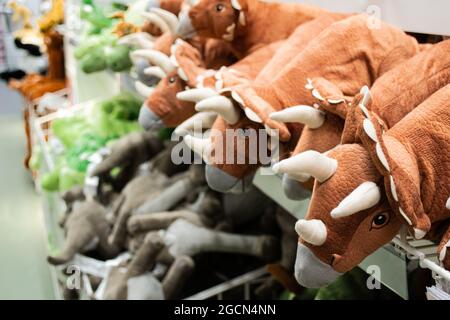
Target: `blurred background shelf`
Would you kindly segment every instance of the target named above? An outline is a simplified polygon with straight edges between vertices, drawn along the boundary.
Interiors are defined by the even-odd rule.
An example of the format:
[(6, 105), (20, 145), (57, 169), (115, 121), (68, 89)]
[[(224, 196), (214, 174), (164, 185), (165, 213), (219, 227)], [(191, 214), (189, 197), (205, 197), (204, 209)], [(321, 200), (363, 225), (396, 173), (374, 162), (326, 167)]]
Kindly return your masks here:
[(450, 1), (446, 0), (435, 0), (431, 1), (423, 0), (351, 0), (341, 1), (319, 0), (288, 0), (288, 2), (296, 2), (316, 5), (337, 12), (350, 12), (365, 13), (376, 16), (387, 22), (391, 23), (406, 31), (420, 33), (442, 35), (450, 35), (450, 26), (448, 13), (450, 12)]

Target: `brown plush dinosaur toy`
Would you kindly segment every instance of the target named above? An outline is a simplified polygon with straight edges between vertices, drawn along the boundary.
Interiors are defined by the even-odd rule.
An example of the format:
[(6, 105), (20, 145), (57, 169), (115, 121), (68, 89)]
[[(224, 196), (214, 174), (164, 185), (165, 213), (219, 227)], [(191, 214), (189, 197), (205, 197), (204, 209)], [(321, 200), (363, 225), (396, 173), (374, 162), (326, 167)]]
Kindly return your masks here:
[(271, 2), (256, 0), (202, 0), (198, 1), (192, 1), (180, 12), (180, 23), (176, 32), (183, 38), (189, 38), (195, 35), (225, 40), (231, 44), (237, 57), (241, 58), (260, 47), (273, 42), (286, 39), (295, 30), (297, 26), (328, 12), (322, 9), (302, 4)]
[[(256, 150), (249, 150), (249, 144), (241, 140), (241, 148), (237, 148), (239, 141), (228, 147), (225, 133), (228, 128), (231, 132), (246, 129), (260, 130), (265, 128), (269, 135), (276, 135), (281, 143), (281, 157), (286, 156), (295, 146), (300, 135), (302, 126), (292, 122), (285, 124), (279, 121), (289, 121), (282, 115), (275, 120), (270, 118), (268, 114), (296, 105), (303, 109), (309, 126), (321, 127), (324, 119), (320, 110), (316, 109), (317, 101), (322, 99), (315, 90), (311, 91), (307, 79), (317, 76), (323, 76), (336, 84), (346, 96), (354, 96), (363, 85), (371, 85), (376, 78), (400, 62), (419, 52), (419, 46), (416, 40), (397, 28), (380, 21), (380, 28), (374, 29), (369, 28), (367, 23), (368, 15), (356, 15), (334, 23), (313, 40), (267, 85), (240, 86), (231, 90), (231, 99), (224, 96), (219, 101), (213, 97), (200, 102), (203, 110), (220, 110), (220, 114), (213, 127), (215, 131), (210, 140), (202, 141), (202, 146), (207, 145), (211, 152), (210, 164), (206, 167), (206, 175), (209, 185), (215, 190), (225, 192), (236, 186), (245, 190), (245, 185), (251, 182), (252, 175), (262, 163), (257, 161), (252, 162), (245, 158)], [(215, 154), (224, 155), (228, 153), (234, 159), (244, 156), (245, 161), (239, 164), (236, 160), (229, 163), (223, 159), (215, 159)], [(198, 141), (187, 135), (188, 145), (195, 146)], [(216, 137), (219, 137), (220, 149), (215, 149)], [(334, 104), (341, 102), (333, 100)]]
[[(195, 114), (195, 102), (210, 96), (218, 95), (217, 90), (223, 87), (235, 85), (239, 83), (245, 83), (254, 78), (279, 47), (279, 43), (275, 43), (256, 51), (252, 54), (227, 68), (223, 68), (218, 72), (213, 71), (204, 63), (200, 53), (189, 44), (178, 39), (172, 49), (172, 56), (168, 59), (154, 59), (162, 56), (153, 51), (147, 51), (141, 54), (146, 54), (153, 64), (165, 69), (166, 75), (151, 92), (144, 105), (140, 115), (140, 122), (147, 130), (158, 124), (162, 124), (167, 127), (175, 127)], [(188, 87), (193, 88), (200, 86), (205, 88), (179, 94)], [(147, 72), (155, 69), (150, 67)], [(220, 87), (216, 86), (220, 83)]]
[[(434, 92), (449, 82), (447, 66), (449, 61), (445, 54), (450, 48), (450, 41), (445, 41), (424, 50), (413, 57), (401, 63), (378, 78), (369, 92), (366, 87), (352, 99), (347, 98), (337, 86), (323, 78), (314, 78), (307, 84), (312, 91), (318, 92), (323, 99), (316, 101), (322, 113), (324, 120), (322, 125), (318, 128), (305, 127), (295, 150), (290, 159), (276, 169), (284, 175), (283, 180), (285, 193), (293, 198), (297, 195), (305, 195), (299, 184), (305, 181), (311, 185), (311, 176), (303, 173), (295, 163), (301, 160), (302, 154), (297, 159), (296, 155), (309, 150), (314, 150), (321, 153), (329, 150), (339, 144), (360, 142), (358, 134), (362, 129), (361, 125), (363, 116), (356, 106), (362, 104), (379, 115), (390, 128)], [(286, 109), (286, 119), (289, 114), (291, 118), (295, 117), (295, 110)], [(329, 103), (337, 100), (340, 103)]]
[[(352, 103), (332, 110), (347, 114), (347, 118), (343, 138), (343, 144), (328, 152), (326, 156), (322, 154), (307, 152), (281, 162), (279, 166), (285, 168), (290, 167), (286, 172), (297, 174), (308, 174), (320, 179), (316, 181), (310, 206), (306, 219), (301, 221), (298, 230), (304, 239), (308, 239), (316, 257), (303, 247), (308, 241), (298, 245), (302, 255), (297, 262), (297, 277), (301, 283), (310, 286), (320, 286), (330, 282), (339, 274), (334, 271), (342, 272), (356, 264), (394, 236), (403, 221), (411, 221), (410, 231), (417, 238), (422, 238), (426, 233), (430, 240), (438, 236), (437, 228), (428, 232), (427, 218), (422, 215), (416, 222), (410, 216), (413, 210), (405, 205), (398, 209), (394, 205), (400, 197), (395, 181), (401, 179), (387, 173), (391, 165), (386, 154), (389, 150), (382, 148), (382, 144), (377, 146), (378, 135), (382, 123), (384, 132), (393, 126), (386, 136), (396, 131), (397, 126), (419, 113), (412, 109), (422, 103), (417, 109), (427, 112), (435, 102), (434, 95), (442, 96), (450, 79), (450, 65), (447, 53), (450, 47), (450, 41), (442, 41), (401, 64), (377, 80), (370, 93), (356, 96)], [(389, 214), (389, 225), (380, 238), (375, 238), (374, 242), (366, 245), (364, 249), (348, 246), (348, 241), (353, 241), (352, 230), (363, 220), (387, 207), (388, 212), (398, 210), (399, 215)], [(306, 234), (312, 230), (323, 229), (320, 220), (328, 221), (327, 228), (335, 230), (329, 234), (333, 242), (343, 244), (339, 248), (333, 247), (332, 251), (338, 258), (348, 248), (347, 260), (332, 271), (328, 265), (330, 256), (322, 253), (328, 250)], [(323, 79), (313, 80), (315, 87), (325, 100), (343, 97), (335, 87)], [(379, 202), (374, 203), (377, 198), (370, 198), (372, 182), (383, 186), (380, 172), (384, 176), (386, 192), (382, 190)], [(340, 215), (340, 211), (349, 206), (343, 203), (356, 198), (360, 199), (351, 205), (354, 215)], [(312, 259), (322, 266), (317, 269), (323, 277), (306, 266)], [(440, 253), (445, 245), (445, 236), (439, 246)], [(428, 193), (424, 192), (420, 195), (416, 194), (418, 201)], [(404, 153), (402, 160), (405, 164), (410, 163)], [(337, 241), (338, 233), (344, 238)], [(301, 258), (309, 262), (301, 263)], [(416, 205), (415, 212), (420, 211)], [(320, 227), (304, 227), (315, 225)], [(331, 214), (331, 219), (325, 220)], [(343, 228), (339, 232), (336, 228)], [(386, 219), (380, 216), (380, 220)]]
[[(296, 276), (300, 284), (309, 287), (320, 287), (333, 281), (341, 274), (351, 269), (370, 254), (393, 238), (402, 225), (406, 225), (411, 234), (417, 239), (425, 238), (439, 242), (439, 257), (445, 268), (449, 269), (450, 261), (447, 249), (450, 237), (449, 232), (450, 212), (448, 202), (449, 195), (448, 184), (444, 182), (449, 166), (446, 155), (449, 151), (449, 107), (450, 85), (446, 86), (437, 91), (390, 129), (374, 112), (368, 111), (363, 121), (363, 130), (360, 136), (363, 144), (343, 144), (315, 160), (322, 163), (316, 167), (329, 173), (329, 178), (322, 182), (316, 180), (312, 197), (306, 220), (299, 220), (296, 224), (296, 229), (300, 236), (296, 265)], [(333, 164), (334, 169), (325, 164)]]

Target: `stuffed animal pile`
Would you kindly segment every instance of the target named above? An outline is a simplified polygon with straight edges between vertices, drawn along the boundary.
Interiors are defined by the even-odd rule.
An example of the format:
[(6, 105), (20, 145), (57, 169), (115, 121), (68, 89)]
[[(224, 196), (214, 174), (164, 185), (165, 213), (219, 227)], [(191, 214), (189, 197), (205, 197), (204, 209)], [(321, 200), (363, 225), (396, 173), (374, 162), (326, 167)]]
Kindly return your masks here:
[[(136, 77), (135, 88), (144, 100), (139, 112), (139, 122), (146, 132), (135, 132), (118, 140), (105, 158), (89, 170), (87, 179), (96, 189), (70, 190), (66, 197), (68, 212), (64, 224), (68, 242), (62, 252), (48, 257), (51, 264), (83, 263), (100, 265), (103, 271), (96, 275), (93, 297), (97, 299), (170, 299), (186, 297), (197, 280), (196, 274), (203, 256), (212, 255), (225, 266), (228, 254), (251, 265), (268, 264), (270, 276), (255, 292), (256, 296), (266, 298), (284, 289), (299, 294), (306, 288), (318, 288), (329, 285), (395, 236), (404, 227), (417, 239), (425, 238), (437, 243), (439, 260), (444, 269), (450, 270), (450, 194), (448, 177), (450, 149), (449, 115), (450, 81), (450, 40), (425, 45), (396, 27), (380, 20), (374, 29), (365, 14), (337, 14), (311, 6), (251, 0), (226, 0), (174, 1), (148, 1), (141, 24), (130, 25), (124, 18), (117, 44), (126, 47)], [(269, 167), (282, 177), (282, 189), (292, 200), (302, 200), (313, 193), (305, 218), (298, 221), (254, 188), (252, 181), (259, 167)], [(170, 142), (161, 140), (161, 128), (174, 128)]]

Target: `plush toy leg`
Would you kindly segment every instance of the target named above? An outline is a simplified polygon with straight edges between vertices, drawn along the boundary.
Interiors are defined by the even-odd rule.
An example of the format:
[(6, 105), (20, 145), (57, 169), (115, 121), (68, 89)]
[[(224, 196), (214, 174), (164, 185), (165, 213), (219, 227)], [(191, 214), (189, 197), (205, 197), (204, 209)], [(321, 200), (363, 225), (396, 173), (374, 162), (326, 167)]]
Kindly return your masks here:
[(148, 233), (145, 238), (143, 243), (135, 254), (133, 258), (129, 264), (127, 273), (129, 277), (134, 277), (138, 275), (142, 274), (147, 270), (152, 268), (158, 255), (164, 246), (164, 242), (161, 236), (157, 233)]
[(438, 251), (439, 259), (441, 263), (445, 269), (450, 271), (450, 228), (449, 226), (446, 232), (443, 236), (438, 247)]
[(47, 259), (50, 264), (57, 265), (63, 264), (69, 262), (74, 256), (77, 253), (85, 251), (87, 246), (89, 246), (96, 239), (96, 235), (90, 226), (86, 226), (86, 228), (82, 230), (78, 230), (75, 232), (70, 230), (68, 231), (63, 251), (59, 254), (55, 256), (48, 256)]
[(195, 264), (191, 257), (185, 256), (177, 257), (177, 258), (170, 268), (167, 274), (162, 283), (165, 298), (168, 300), (178, 297), (185, 284), (190, 277), (193, 272), (195, 267)]
[(174, 206), (180, 201), (187, 196), (188, 193), (192, 191), (195, 186), (191, 182), (189, 178), (185, 178), (178, 181), (166, 189), (156, 197), (150, 200), (142, 205), (136, 210), (136, 214), (152, 213), (166, 211), (170, 209)]
[(123, 300), (127, 298), (127, 283), (128, 279), (127, 272), (126, 268), (120, 267), (113, 267), (109, 273), (106, 282), (106, 287), (103, 296), (104, 300), (119, 300), (117, 299)]
[(196, 213), (185, 210), (180, 210), (176, 211), (170, 211), (144, 214), (140, 215), (134, 215), (130, 217), (127, 224), (129, 233), (134, 234), (138, 232), (158, 230), (162, 229), (166, 229), (176, 220), (180, 218), (184, 219), (191, 222), (195, 224), (201, 224), (200, 217)]
[(116, 219), (111, 233), (108, 238), (109, 245), (120, 246), (125, 242), (127, 232), (126, 228), (126, 224), (131, 214), (131, 209), (123, 208), (127, 200), (123, 199), (119, 209), (119, 214)]
[(201, 252), (221, 252), (238, 253), (252, 255), (267, 261), (272, 261), (278, 257), (279, 253), (279, 244), (276, 238), (269, 236), (249, 236), (232, 234), (208, 229), (194, 225), (184, 220), (179, 219), (170, 226), (165, 235), (165, 242), (169, 247), (169, 251), (174, 257), (185, 255), (192, 256)]
[(279, 244), (277, 238), (270, 236), (249, 236), (229, 234), (223, 232), (211, 231), (211, 238), (212, 242), (205, 244), (206, 248), (211, 247), (210, 251), (239, 253), (253, 255), (265, 261), (272, 261), (278, 257), (279, 253)]

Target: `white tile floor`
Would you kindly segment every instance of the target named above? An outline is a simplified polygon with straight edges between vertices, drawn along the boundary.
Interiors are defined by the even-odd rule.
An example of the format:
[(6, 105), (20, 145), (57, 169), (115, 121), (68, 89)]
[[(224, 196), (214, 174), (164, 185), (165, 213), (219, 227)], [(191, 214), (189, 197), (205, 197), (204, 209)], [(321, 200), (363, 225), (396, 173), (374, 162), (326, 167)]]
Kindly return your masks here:
[(25, 144), (25, 139), (20, 111), (20, 97), (11, 91), (2, 83), (0, 87), (0, 299), (54, 299), (49, 268), (45, 259), (46, 255), (46, 235), (44, 231), (44, 225), (43, 214), (39, 197), (36, 193), (29, 172), (23, 167), (23, 159)]

